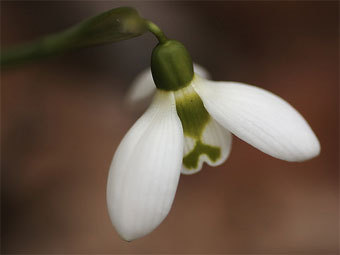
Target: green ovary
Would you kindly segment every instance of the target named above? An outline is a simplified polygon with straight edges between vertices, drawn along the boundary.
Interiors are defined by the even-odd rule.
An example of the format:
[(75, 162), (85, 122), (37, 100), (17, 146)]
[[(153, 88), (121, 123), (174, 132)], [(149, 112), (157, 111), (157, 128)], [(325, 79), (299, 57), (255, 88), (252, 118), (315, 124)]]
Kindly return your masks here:
[(191, 138), (195, 140), (195, 146), (188, 154), (184, 155), (183, 160), (183, 165), (188, 169), (197, 169), (200, 156), (204, 154), (208, 156), (208, 157), (212, 162), (216, 162), (220, 158), (221, 154), (221, 149), (218, 147), (209, 145), (202, 142), (202, 136), (205, 128), (211, 119), (210, 115), (206, 110), (201, 99), (198, 95), (194, 90), (191, 85), (190, 85), (180, 90), (175, 92), (176, 102), (176, 107), (178, 115), (182, 123), (184, 135)]

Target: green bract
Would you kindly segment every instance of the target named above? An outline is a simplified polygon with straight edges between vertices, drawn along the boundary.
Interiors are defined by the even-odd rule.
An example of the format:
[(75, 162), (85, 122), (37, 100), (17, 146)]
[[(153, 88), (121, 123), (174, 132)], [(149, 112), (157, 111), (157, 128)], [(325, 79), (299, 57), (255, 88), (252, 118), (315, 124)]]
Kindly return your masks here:
[(164, 90), (171, 91), (175, 91), (181, 88), (185, 87), (192, 81), (194, 73), (193, 68), (192, 60), (190, 55), (186, 49), (183, 44), (175, 40), (168, 40), (165, 42), (159, 43), (153, 50), (152, 54), (151, 65), (151, 69), (153, 78), (157, 88)]
[(121, 7), (119, 8), (113, 9), (83, 21), (65, 30), (58, 33), (46, 36), (36, 41), (12, 47), (6, 50), (1, 52), (1, 66), (4, 67), (12, 65), (16, 65), (33, 60), (59, 54), (79, 48), (116, 42), (129, 39), (141, 35), (147, 31), (147, 25), (144, 20), (135, 9), (128, 7)]
[(70, 29), (71, 37), (74, 41), (72, 42), (78, 47), (94, 45), (106, 43), (110, 43), (129, 39), (140, 35), (147, 31), (147, 27), (143, 18), (139, 16), (138, 12), (134, 9), (130, 7), (120, 7), (103, 13), (97, 16), (91, 18), (82, 22)]

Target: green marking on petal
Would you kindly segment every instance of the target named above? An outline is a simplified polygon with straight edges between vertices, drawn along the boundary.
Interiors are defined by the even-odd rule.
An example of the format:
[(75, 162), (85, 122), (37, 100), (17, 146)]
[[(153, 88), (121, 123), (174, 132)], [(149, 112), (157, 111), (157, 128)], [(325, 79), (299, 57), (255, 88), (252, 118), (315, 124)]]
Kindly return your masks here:
[(176, 102), (176, 106), (177, 112), (182, 123), (184, 134), (197, 140), (200, 140), (204, 130), (205, 125), (207, 124), (210, 118), (209, 114), (204, 107), (202, 100), (199, 96), (194, 90), (190, 84), (189, 86), (175, 92)]
[(211, 117), (205, 108), (201, 99), (195, 91), (191, 85), (174, 92), (176, 100), (176, 107), (178, 115), (182, 123), (184, 135), (191, 138), (195, 139), (195, 146), (188, 154), (183, 156), (183, 163), (185, 167), (189, 169), (193, 169), (197, 168), (200, 156), (204, 154), (208, 156), (208, 157), (212, 162), (216, 162), (221, 156), (221, 148), (214, 146), (209, 145), (202, 142), (202, 138), (206, 125), (211, 121)]
[(205, 154), (209, 157), (212, 162), (216, 162), (220, 156), (221, 154), (221, 149), (218, 147), (208, 145), (204, 144), (200, 141), (197, 141), (193, 150), (183, 158), (183, 164), (189, 169), (194, 169), (198, 167), (198, 164), (200, 155)]

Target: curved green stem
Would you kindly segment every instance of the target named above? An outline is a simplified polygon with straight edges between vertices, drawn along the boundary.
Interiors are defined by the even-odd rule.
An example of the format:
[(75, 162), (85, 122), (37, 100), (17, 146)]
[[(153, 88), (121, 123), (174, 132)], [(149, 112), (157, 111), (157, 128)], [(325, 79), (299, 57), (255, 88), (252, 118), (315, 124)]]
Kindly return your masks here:
[(163, 32), (157, 25), (152, 22), (148, 20), (145, 20), (146, 25), (148, 30), (155, 35), (160, 43), (164, 43), (169, 40), (168, 39)]

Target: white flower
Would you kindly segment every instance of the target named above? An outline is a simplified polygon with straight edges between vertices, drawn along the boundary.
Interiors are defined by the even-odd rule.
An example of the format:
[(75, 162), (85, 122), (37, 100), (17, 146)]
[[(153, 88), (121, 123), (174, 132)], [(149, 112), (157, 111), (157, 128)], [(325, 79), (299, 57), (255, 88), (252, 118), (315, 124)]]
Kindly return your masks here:
[(118, 148), (112, 162), (108, 179), (107, 198), (109, 213), (113, 224), (123, 239), (132, 240), (143, 236), (154, 230), (164, 219), (170, 210), (176, 191), (180, 174), (192, 174), (201, 170), (203, 161), (212, 166), (221, 165), (229, 155), (231, 147), (231, 133), (271, 156), (288, 161), (303, 161), (319, 155), (320, 147), (318, 140), (308, 124), (300, 114), (284, 100), (265, 90), (252, 86), (235, 82), (214, 82), (207, 79), (207, 71), (192, 63), (191, 57), (184, 45), (175, 40), (170, 40), (165, 37), (160, 37), (160, 41), (153, 50), (151, 58), (151, 70), (142, 73), (136, 80), (128, 96), (130, 101), (140, 101), (156, 91), (151, 105), (125, 136)]
[(119, 146), (113, 160), (110, 170), (108, 182), (107, 199), (111, 220), (122, 238), (126, 240), (132, 240), (143, 236), (151, 232), (161, 223), (168, 213), (174, 198), (180, 174), (190, 174), (198, 172), (202, 167), (203, 162), (213, 166), (222, 164), (228, 157), (231, 147), (231, 133), (260, 150), (276, 158), (288, 161), (302, 161), (310, 159), (318, 155), (320, 151), (319, 141), (306, 121), (290, 104), (272, 93), (257, 87), (236, 82), (216, 82), (208, 80), (202, 77), (208, 75), (203, 69), (195, 65), (196, 74), (191, 82), (186, 87), (173, 91), (166, 91), (155, 88), (150, 70), (142, 73), (137, 79), (128, 95), (129, 101), (139, 101), (146, 98), (155, 93), (152, 104), (143, 115), (128, 132)]

